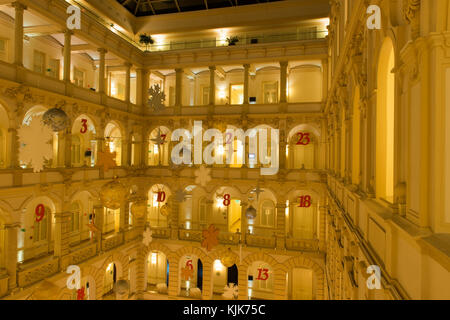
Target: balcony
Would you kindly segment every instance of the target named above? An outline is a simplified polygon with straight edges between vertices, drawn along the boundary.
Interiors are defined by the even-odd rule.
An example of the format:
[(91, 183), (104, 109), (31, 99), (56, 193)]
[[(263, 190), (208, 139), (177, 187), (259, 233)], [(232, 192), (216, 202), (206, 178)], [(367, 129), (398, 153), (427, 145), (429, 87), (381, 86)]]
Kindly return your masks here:
[(286, 248), (290, 250), (309, 251), (319, 251), (319, 240), (317, 239), (302, 239), (286, 238)]

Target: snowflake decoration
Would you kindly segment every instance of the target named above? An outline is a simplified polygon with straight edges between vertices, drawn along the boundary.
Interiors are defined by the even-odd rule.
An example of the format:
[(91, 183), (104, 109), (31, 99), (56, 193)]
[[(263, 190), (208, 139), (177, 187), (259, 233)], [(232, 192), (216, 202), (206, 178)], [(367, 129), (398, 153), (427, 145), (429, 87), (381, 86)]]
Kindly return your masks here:
[(143, 233), (143, 239), (142, 241), (145, 246), (149, 246), (149, 245), (152, 241), (152, 232), (148, 226), (145, 231)]
[(204, 187), (206, 186), (208, 182), (212, 180), (210, 174), (211, 170), (210, 168), (206, 168), (203, 164), (199, 169), (195, 170), (194, 175), (195, 173), (196, 178), (194, 183), (199, 184)]
[(217, 229), (212, 223), (208, 228), (207, 230), (203, 230), (202, 233), (203, 240), (202, 241), (201, 246), (207, 249), (207, 251), (211, 251), (219, 242), (218, 239), (219, 229)]
[(165, 142), (165, 140), (166, 134), (161, 134), (161, 131), (159, 127), (158, 129), (158, 133), (156, 137), (149, 140), (151, 140), (152, 141), (159, 146), (159, 145), (163, 145)]
[(109, 147), (108, 143), (106, 146), (106, 150), (103, 152), (99, 151), (98, 154), (97, 166), (103, 166), (105, 172), (109, 171), (110, 168), (114, 168), (117, 165), (115, 160), (116, 154), (116, 152), (111, 153)]
[(229, 283), (228, 285), (224, 287), (224, 293), (223, 295), (225, 298), (232, 299), (234, 298), (235, 300), (238, 296), (238, 286), (233, 283)]
[(256, 188), (253, 189), (249, 192), (255, 194), (256, 194), (256, 198), (258, 201), (260, 193), (264, 192), (265, 191), (258, 186), (260, 185), (257, 185)]
[(149, 105), (153, 108), (154, 112), (158, 112), (164, 109), (165, 93), (161, 91), (159, 84), (155, 84), (154, 86), (149, 89), (150, 98), (149, 99)]
[(181, 273), (185, 281), (189, 281), (191, 278), (193, 274), (194, 270), (190, 268), (186, 267), (182, 268), (181, 269)]
[(184, 191), (180, 189), (176, 191), (175, 195), (175, 199), (179, 202), (184, 202), (185, 200), (186, 192), (184, 192)]
[(44, 125), (37, 119), (33, 119), (29, 125), (23, 125), (18, 130), (18, 135), (21, 145), (19, 151), (19, 157), (20, 161), (27, 164), (31, 164), (34, 172), (39, 172), (43, 170), (45, 160), (49, 160), (53, 158), (53, 148), (51, 140), (52, 140), (53, 134), (52, 130), (48, 127)]

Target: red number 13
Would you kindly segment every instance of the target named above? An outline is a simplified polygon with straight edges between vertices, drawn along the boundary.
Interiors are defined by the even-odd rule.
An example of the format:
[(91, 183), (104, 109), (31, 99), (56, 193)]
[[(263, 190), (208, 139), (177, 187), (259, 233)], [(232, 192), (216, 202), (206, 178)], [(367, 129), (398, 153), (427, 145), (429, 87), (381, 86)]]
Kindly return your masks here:
[(256, 280), (262, 280), (264, 281), (268, 279), (269, 277), (268, 271), (269, 271), (268, 269), (264, 268), (265, 269), (259, 268), (258, 271), (258, 278), (257, 276)]

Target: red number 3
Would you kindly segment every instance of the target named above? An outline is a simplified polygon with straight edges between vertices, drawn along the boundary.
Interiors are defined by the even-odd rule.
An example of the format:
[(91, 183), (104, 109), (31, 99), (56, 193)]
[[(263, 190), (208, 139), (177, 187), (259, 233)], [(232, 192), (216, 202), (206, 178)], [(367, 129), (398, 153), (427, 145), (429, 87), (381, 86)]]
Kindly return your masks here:
[[(268, 279), (269, 277), (268, 271), (269, 271), (268, 269), (264, 268), (265, 269), (259, 268), (258, 271), (258, 278), (257, 276), (256, 280), (262, 280), (264, 281)], [(261, 277), (261, 273), (263, 276), (265, 277)]]
[[(309, 135), (311, 133), (307, 133), (299, 132), (297, 134), (299, 137), (298, 142), (295, 144), (300, 145), (308, 145), (311, 141)], [(306, 142), (305, 140), (306, 138)]]
[(81, 130), (80, 128), (80, 133), (84, 134), (85, 133), (87, 132), (87, 119), (81, 119), (82, 125)]
[(45, 208), (43, 204), (39, 204), (35, 209), (36, 218), (36, 222), (39, 222), (43, 220), (45, 213)]
[(229, 206), (231, 201), (230, 200), (230, 194), (225, 194), (224, 197), (223, 205), (225, 206)]

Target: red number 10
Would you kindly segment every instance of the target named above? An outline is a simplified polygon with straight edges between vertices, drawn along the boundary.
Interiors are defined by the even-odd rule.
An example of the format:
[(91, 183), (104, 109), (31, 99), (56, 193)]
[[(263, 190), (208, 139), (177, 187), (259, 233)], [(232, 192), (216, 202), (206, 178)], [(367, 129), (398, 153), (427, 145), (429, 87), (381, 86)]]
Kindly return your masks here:
[(164, 191), (159, 191), (161, 192), (158, 192), (157, 202), (164, 202), (166, 197), (166, 195)]

